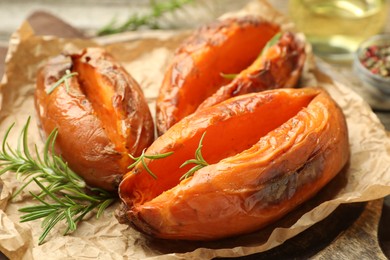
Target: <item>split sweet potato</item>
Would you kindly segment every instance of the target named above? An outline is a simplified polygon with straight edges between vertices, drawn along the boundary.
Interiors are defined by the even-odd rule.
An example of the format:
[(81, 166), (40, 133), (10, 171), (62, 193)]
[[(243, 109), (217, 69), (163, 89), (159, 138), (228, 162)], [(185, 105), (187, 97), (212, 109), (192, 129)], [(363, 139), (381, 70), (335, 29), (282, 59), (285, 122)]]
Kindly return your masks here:
[[(146, 154), (153, 155), (169, 152), (174, 152), (171, 156), (157, 160), (145, 159), (145, 164), (158, 178), (150, 177), (141, 163), (125, 176), (119, 187), (119, 193), (123, 207), (118, 217), (121, 222), (127, 222), (143, 232), (160, 238), (192, 240), (212, 240), (255, 231), (280, 218), (314, 195), (341, 170), (349, 159), (349, 149), (347, 128), (344, 116), (341, 110), (328, 94), (320, 88), (305, 88), (301, 89), (280, 89), (242, 95), (201, 110), (181, 120), (160, 137), (147, 149)], [(181, 168), (182, 163), (193, 158), (200, 139), (205, 132), (201, 153), (208, 165), (196, 171), (193, 176), (180, 181), (181, 177), (188, 171), (191, 165)]]
[(195, 111), (200, 104), (222, 86), (231, 81), (221, 76), (221, 73), (230, 74), (239, 72), (246, 68), (254, 61), (268, 41), (280, 30), (279, 26), (254, 17), (249, 17), (234, 18), (228, 19), (206, 26), (202, 27), (191, 36), (176, 50), (174, 58), (168, 68), (162, 83), (156, 105), (156, 120), (157, 130), (159, 134), (166, 132), (170, 127), (184, 117)]
[(290, 32), (284, 32), (277, 35), (280, 36), (269, 48), (263, 50), (261, 54), (249, 67), (237, 74), (231, 82), (219, 88), (214, 94), (207, 98), (199, 105), (197, 110), (211, 106), (232, 97), (248, 93), (263, 91), (268, 89), (287, 88), (292, 88), (296, 86), (301, 74), (305, 59), (304, 43), (298, 40), (296, 36)]
[[(177, 51), (165, 75), (156, 104), (156, 123), (159, 136), (181, 119), (199, 109), (213, 105), (234, 96), (271, 89), (286, 87), (295, 87), (301, 73), (305, 60), (305, 44), (297, 36), (290, 32), (280, 32), (278, 26), (248, 15), (247, 17), (228, 19), (211, 26), (202, 28), (194, 33), (190, 38), (185, 41)], [(231, 76), (236, 75), (232, 81), (226, 75)]]
[[(56, 142), (56, 148), (58, 152), (67, 162), (71, 169), (80, 175), (91, 186), (103, 188), (107, 190), (115, 190), (131, 161), (128, 154), (139, 155), (143, 149), (149, 146), (154, 139), (154, 126), (152, 117), (140, 87), (137, 83), (110, 55), (100, 48), (88, 48), (77, 54), (66, 54), (53, 58), (42, 68), (38, 74), (35, 96), (35, 104), (42, 129), (48, 135), (53, 129), (58, 128), (58, 136)], [(78, 73), (64, 81), (49, 94), (54, 85), (65, 75), (67, 70), (71, 73)]]

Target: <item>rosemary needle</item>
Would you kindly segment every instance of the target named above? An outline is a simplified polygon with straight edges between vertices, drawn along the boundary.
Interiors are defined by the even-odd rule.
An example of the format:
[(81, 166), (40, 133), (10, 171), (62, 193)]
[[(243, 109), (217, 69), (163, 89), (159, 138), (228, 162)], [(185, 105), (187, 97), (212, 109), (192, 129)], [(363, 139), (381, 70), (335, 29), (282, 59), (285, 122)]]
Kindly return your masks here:
[(118, 33), (126, 31), (133, 31), (138, 29), (143, 26), (145, 26), (151, 29), (158, 29), (159, 27), (158, 20), (166, 13), (172, 13), (180, 9), (185, 5), (194, 2), (194, 0), (172, 0), (161, 2), (150, 0), (151, 9), (147, 14), (141, 15), (136, 14), (128, 18), (124, 23), (120, 25), (116, 25), (115, 19), (113, 20), (107, 25), (98, 31), (97, 34), (98, 36)]
[[(281, 38), (282, 34), (280, 31), (279, 33), (277, 33), (268, 41), (258, 57), (259, 58), (261, 58), (266, 51), (277, 43), (280, 38)], [(233, 73), (231, 74), (223, 73), (221, 71), (220, 76), (226, 79), (234, 79), (240, 74), (236, 73), (237, 74)]]
[(226, 79), (233, 79), (237, 77), (239, 75), (237, 74), (230, 74), (220, 73), (220, 76)]
[(181, 177), (180, 180), (182, 180), (191, 177), (195, 172), (204, 167), (208, 165), (209, 165), (205, 160), (203, 157), (201, 149), (203, 148), (203, 140), (205, 136), (206, 132), (204, 132), (199, 142), (199, 144), (197, 149), (195, 152), (195, 159), (191, 159), (184, 162), (180, 167), (181, 168), (187, 165), (191, 164), (195, 164), (196, 165), (192, 168)]
[(12, 195), (14, 197), (27, 187), (30, 183), (35, 182), (41, 190), (39, 194), (30, 193), (39, 204), (20, 208), (19, 211), (25, 213), (21, 218), (21, 222), (25, 222), (43, 218), (42, 226), (43, 232), (39, 239), (39, 244), (42, 244), (49, 233), (56, 224), (62, 221), (66, 221), (67, 227), (64, 234), (74, 231), (77, 227), (77, 224), (89, 213), (97, 208), (97, 218), (101, 215), (103, 211), (115, 201), (115, 196), (101, 189), (95, 188), (87, 188), (85, 182), (67, 166), (66, 162), (54, 152), (54, 145), (58, 132), (55, 128), (48, 137), (45, 143), (42, 157), (40, 156), (36, 144), (34, 147), (34, 159), (28, 145), (28, 130), (30, 122), (30, 117), (29, 117), (20, 134), (16, 150), (11, 148), (7, 141), (14, 124), (9, 127), (6, 132), (3, 140), (0, 152), (0, 176), (6, 172), (11, 171), (16, 173), (16, 177), (25, 181), (25, 184)]
[(267, 42), (265, 46), (262, 50), (262, 52), (261, 52), (259, 57), (263, 55), (267, 50), (273, 46), (278, 42), (282, 35), (282, 34), (283, 33), (279, 32), (277, 33)]
[[(208, 164), (203, 157), (201, 150), (203, 146), (202, 142), (206, 133), (207, 132), (204, 132), (201, 138), (197, 149), (195, 152), (195, 159), (191, 159), (184, 162), (180, 167), (181, 168), (187, 165), (192, 164), (196, 164), (196, 165), (183, 175), (180, 179), (181, 180), (188, 178), (193, 175), (196, 171), (208, 165)], [(148, 166), (145, 161), (145, 158), (154, 160), (156, 159), (160, 159), (165, 158), (173, 154), (173, 152), (169, 152), (161, 154), (151, 155), (146, 155), (145, 153), (145, 149), (144, 149), (139, 157), (135, 157), (130, 154), (129, 155), (130, 158), (134, 160), (134, 161), (129, 167), (128, 165), (128, 169), (130, 169), (134, 168), (137, 164), (141, 163), (146, 171), (155, 179), (157, 179), (157, 176), (152, 172)]]
[(128, 165), (128, 169), (132, 169), (133, 168), (140, 162), (141, 162), (145, 170), (155, 179), (157, 179), (157, 177), (149, 168), (144, 159), (146, 158), (148, 159), (152, 159), (152, 160), (165, 158), (173, 154), (173, 152), (163, 153), (164, 154), (150, 155), (146, 155), (145, 153), (145, 149), (144, 149), (139, 157), (135, 157), (130, 154), (129, 153), (129, 157), (134, 161), (129, 167)]
[(70, 70), (66, 70), (65, 73), (65, 75), (59, 79), (56, 83), (52, 85), (50, 89), (46, 91), (47, 94), (51, 94), (55, 89), (63, 83), (65, 83), (67, 93), (68, 92), (69, 92), (70, 85), (69, 87), (68, 79), (74, 76), (78, 75), (78, 73), (76, 72), (72, 72), (71, 74)]

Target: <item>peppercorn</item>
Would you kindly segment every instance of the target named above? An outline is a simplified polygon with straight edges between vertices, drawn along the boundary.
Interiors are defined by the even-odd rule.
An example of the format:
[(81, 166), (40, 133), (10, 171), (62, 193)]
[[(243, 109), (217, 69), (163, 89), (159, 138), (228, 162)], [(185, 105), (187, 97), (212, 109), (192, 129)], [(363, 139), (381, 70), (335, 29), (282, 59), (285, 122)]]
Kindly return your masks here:
[(390, 77), (390, 45), (371, 45), (373, 46), (366, 47), (363, 51), (359, 58), (363, 66), (367, 68), (369, 70), (374, 74), (379, 75), (383, 77)]

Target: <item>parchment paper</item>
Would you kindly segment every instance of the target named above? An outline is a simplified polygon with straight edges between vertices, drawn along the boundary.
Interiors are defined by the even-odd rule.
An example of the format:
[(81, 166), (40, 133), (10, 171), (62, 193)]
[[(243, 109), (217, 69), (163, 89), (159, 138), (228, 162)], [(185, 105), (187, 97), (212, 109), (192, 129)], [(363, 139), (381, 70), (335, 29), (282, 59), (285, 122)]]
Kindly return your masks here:
[[(11, 194), (22, 183), (15, 179), (15, 173), (5, 173), (0, 180), (0, 251), (11, 259), (199, 259), (208, 259), (219, 256), (241, 256), (264, 251), (281, 244), (288, 239), (303, 231), (326, 217), (342, 203), (347, 203), (374, 200), (390, 194), (390, 141), (383, 126), (364, 100), (347, 86), (332, 80), (337, 73), (330, 67), (325, 67), (320, 70), (314, 66), (313, 60), (309, 59), (300, 85), (318, 85), (326, 89), (343, 109), (348, 123), (351, 154), (350, 164), (328, 185), (315, 197), (276, 223), (262, 230), (246, 235), (214, 242), (187, 242), (158, 240), (146, 237), (126, 225), (119, 224), (113, 215), (118, 203), (108, 209), (99, 220), (91, 216), (81, 223), (76, 231), (70, 235), (62, 236), (63, 226), (59, 226), (52, 231), (43, 245), (37, 246), (38, 238), (41, 233), (40, 220), (21, 224), (19, 218), (18, 208), (34, 203), (28, 191), (35, 191), (36, 187), (31, 187), (11, 201)], [(12, 38), (8, 55), (6, 71), (1, 86), (0, 133), (1, 137), (12, 122), (16, 123), (8, 142), (14, 147), (20, 131), (28, 116), (32, 117), (29, 138), (31, 144), (36, 143), (41, 148), (43, 143), (37, 128), (33, 100), (34, 85), (38, 67), (42, 65), (48, 57), (58, 54), (64, 50), (74, 49), (101, 44), (105, 46), (124, 66), (142, 86), (152, 112), (154, 113), (154, 101), (166, 67), (173, 55), (173, 51), (189, 32), (128, 33), (112, 37), (100, 38), (93, 42), (79, 39), (67, 40), (50, 37), (41, 37), (35, 36), (29, 25), (25, 23)], [(264, 1), (256, 1), (240, 14), (249, 12), (264, 15), (271, 20), (283, 23), (287, 29), (291, 27), (284, 18), (271, 9)]]

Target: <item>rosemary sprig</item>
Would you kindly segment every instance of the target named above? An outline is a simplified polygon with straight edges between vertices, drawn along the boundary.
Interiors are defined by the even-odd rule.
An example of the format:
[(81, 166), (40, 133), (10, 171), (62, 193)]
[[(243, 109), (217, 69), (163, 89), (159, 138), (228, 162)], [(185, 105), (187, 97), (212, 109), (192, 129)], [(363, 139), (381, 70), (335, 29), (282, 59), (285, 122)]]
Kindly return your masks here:
[(27, 213), (21, 217), (21, 222), (26, 222), (35, 220), (41, 218), (43, 218), (42, 224), (43, 232), (39, 238), (39, 244), (42, 244), (45, 239), (53, 227), (59, 222), (65, 220), (67, 224), (67, 227), (64, 232), (65, 235), (76, 230), (78, 223), (90, 212), (96, 208), (98, 209), (95, 217), (99, 218), (104, 210), (113, 203), (115, 199), (112, 195), (105, 191), (100, 189), (94, 189), (94, 195), (78, 194), (74, 194), (65, 192), (58, 196), (58, 194), (52, 192), (37, 179), (32, 177), (33, 180), (40, 188), (45, 195), (50, 198), (51, 201), (42, 199), (42, 197), (30, 192), (33, 197), (41, 203), (41, 205), (30, 206), (19, 209), (20, 212)]
[(52, 85), (50, 89), (46, 91), (47, 94), (51, 94), (55, 89), (63, 83), (65, 83), (67, 93), (68, 92), (70, 87), (68, 81), (68, 79), (74, 76), (78, 75), (78, 73), (76, 72), (72, 72), (71, 74), (70, 70), (66, 70), (65, 73), (65, 75), (58, 80), (55, 84)]
[(206, 133), (207, 132), (204, 132), (199, 142), (199, 144), (197, 149), (195, 152), (195, 159), (191, 159), (184, 162), (180, 167), (181, 168), (187, 165), (191, 164), (195, 164), (195, 166), (193, 167), (180, 178), (180, 180), (182, 180), (191, 177), (195, 172), (204, 167), (208, 165), (209, 165), (205, 160), (203, 157), (201, 150), (203, 146), (203, 140)]
[(173, 152), (163, 153), (164, 154), (150, 155), (146, 155), (145, 153), (145, 149), (144, 149), (139, 157), (135, 157), (130, 154), (129, 153), (129, 157), (134, 161), (129, 167), (128, 165), (128, 169), (132, 169), (133, 168), (140, 162), (141, 162), (145, 170), (155, 179), (157, 179), (157, 177), (149, 168), (144, 159), (146, 159), (144, 158), (156, 160), (154, 159), (160, 159), (165, 158), (173, 154)]
[(16, 172), (17, 178), (22, 179), (26, 183), (13, 194), (14, 197), (27, 187), (30, 183), (35, 182), (42, 191), (38, 194), (30, 194), (41, 204), (25, 207), (18, 210), (27, 214), (21, 216), (21, 222), (25, 222), (35, 220), (40, 218), (44, 218), (42, 225), (43, 232), (39, 239), (39, 244), (42, 244), (48, 234), (58, 222), (65, 220), (67, 224), (65, 234), (75, 230), (79, 222), (90, 212), (97, 208), (97, 218), (116, 199), (113, 195), (101, 189), (95, 188), (87, 188), (85, 182), (75, 173), (69, 168), (62, 158), (56, 155), (54, 151), (54, 146), (58, 131), (54, 130), (49, 136), (44, 146), (43, 157), (40, 156), (36, 145), (34, 145), (35, 151), (35, 160), (28, 147), (28, 130), (30, 122), (29, 117), (21, 132), (16, 149), (11, 148), (7, 141), (14, 124), (11, 125), (7, 130), (4, 137), (0, 153), (0, 175), (10, 171)]
[[(10, 133), (14, 125), (13, 123), (6, 131), (2, 144), (2, 148), (0, 152), (0, 175), (6, 172), (11, 171), (16, 172), (18, 180), (22, 177), (24, 181), (32, 176), (39, 179), (43, 179), (47, 182), (52, 184), (50, 188), (51, 191), (55, 191), (61, 185), (65, 183), (70, 184), (79, 189), (85, 188), (85, 183), (78, 175), (73, 172), (61, 158), (53, 153), (51, 155), (49, 151), (54, 151), (54, 144), (58, 133), (56, 129), (49, 135), (45, 144), (42, 159), (39, 155), (37, 147), (35, 144), (35, 153), (36, 159), (33, 158), (28, 146), (28, 130), (30, 122), (30, 117), (29, 117), (21, 132), (16, 149), (12, 149), (7, 142)], [(13, 196), (17, 195), (32, 181), (31, 177)]]
[(194, 0), (171, 0), (164, 2), (158, 2), (154, 0), (150, 0), (151, 9), (146, 15), (141, 15), (135, 14), (127, 19), (124, 23), (120, 25), (116, 25), (116, 19), (112, 20), (109, 24), (104, 27), (97, 32), (99, 36), (118, 33), (126, 31), (133, 31), (138, 29), (143, 26), (145, 26), (151, 29), (158, 29), (159, 25), (158, 20), (166, 13), (172, 13), (180, 9), (185, 5), (194, 2)]
[(283, 33), (279, 32), (277, 33), (270, 39), (262, 50), (261, 54), (258, 56), (260, 57), (270, 48), (276, 44), (280, 38), (281, 38), (282, 34)]

